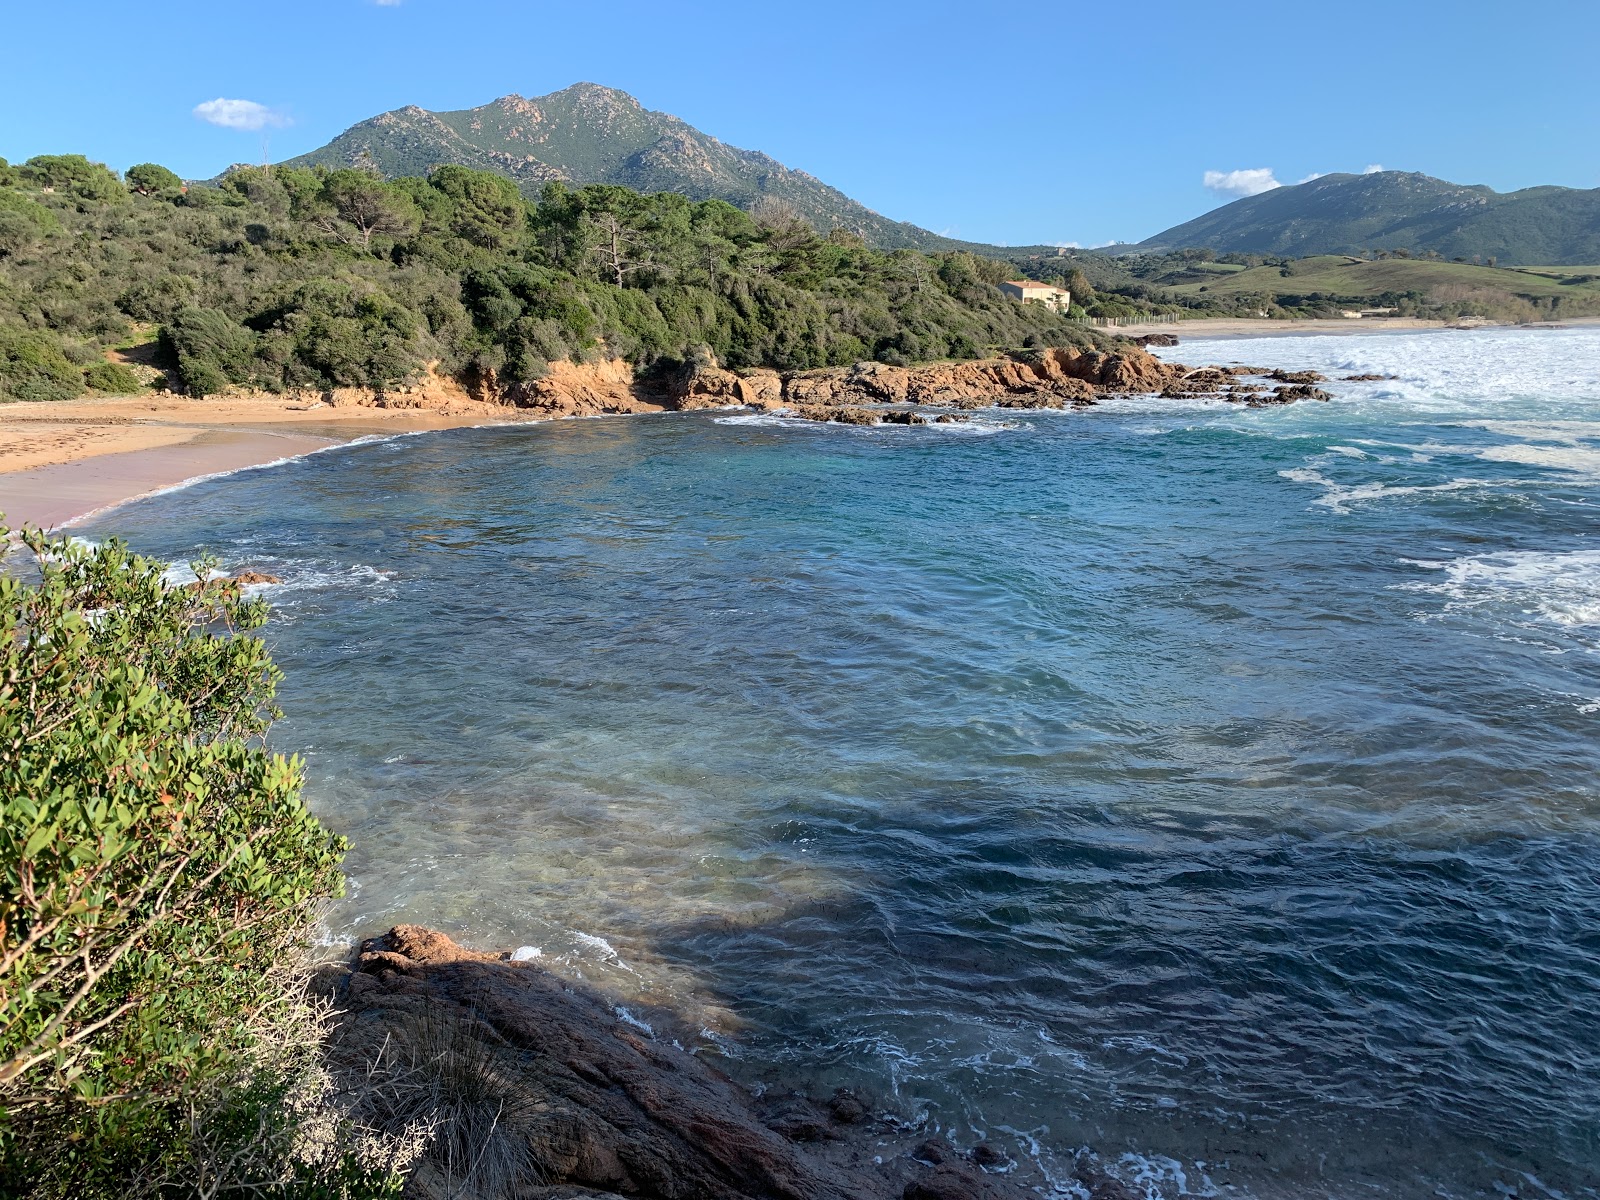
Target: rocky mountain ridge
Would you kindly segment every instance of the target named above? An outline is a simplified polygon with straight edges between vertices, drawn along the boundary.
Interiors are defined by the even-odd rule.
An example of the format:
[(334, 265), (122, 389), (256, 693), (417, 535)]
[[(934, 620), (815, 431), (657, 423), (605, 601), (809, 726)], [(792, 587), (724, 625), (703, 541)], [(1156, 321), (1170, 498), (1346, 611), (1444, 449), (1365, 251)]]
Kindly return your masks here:
[(409, 105), (358, 123), (321, 148), (287, 161), (286, 166), (370, 166), (388, 177), (421, 175), (446, 162), (508, 175), (532, 195), (547, 182), (615, 184), (646, 192), (677, 191), (694, 199), (719, 198), (746, 209), (765, 196), (784, 201), (820, 230), (839, 228), (858, 234), (878, 248), (953, 249), (967, 245), (880, 215), (805, 172), (789, 168), (764, 153), (733, 147), (669, 114), (649, 110), (628, 93), (590, 83), (580, 83), (540, 97), (508, 95), (473, 109), (435, 112)]
[(1331, 174), (1241, 199), (1155, 235), (1127, 249), (1136, 253), (1204, 246), (1216, 251), (1300, 257), (1333, 254), (1361, 255), (1375, 249), (1405, 248), (1413, 253), (1432, 250), (1446, 258), (1495, 258), (1503, 265), (1552, 265), (1600, 263), (1600, 191), (1547, 186), (1502, 193), (1482, 185), (1460, 185), (1415, 172), (1377, 171), (1363, 174)]

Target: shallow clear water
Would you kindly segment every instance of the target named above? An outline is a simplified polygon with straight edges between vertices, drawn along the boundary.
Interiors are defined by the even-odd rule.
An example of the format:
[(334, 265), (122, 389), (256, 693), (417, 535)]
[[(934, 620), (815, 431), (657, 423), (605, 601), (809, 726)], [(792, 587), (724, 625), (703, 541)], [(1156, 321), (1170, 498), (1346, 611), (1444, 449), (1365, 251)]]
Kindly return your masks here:
[(340, 937), (420, 919), (486, 945), (533, 945), (561, 969), (696, 1014), (735, 1072), (756, 1080), (801, 1063), (919, 1110), (958, 1139), (1000, 1138), (1061, 1180), (1074, 1148), (1092, 1145), (1126, 1177), (1165, 1195), (1600, 1195), (1600, 491), (1600, 332), (1509, 332), (1189, 343), (1175, 357), (1401, 375), (1398, 382), (1332, 385), (1336, 401), (1270, 411), (1140, 398), (1077, 413), (988, 414), (976, 428), (843, 429), (731, 414), (664, 415), (433, 434), (345, 448), (155, 497), (96, 519), (85, 530), (181, 560), (200, 546), (284, 578), (269, 636), (288, 675), (276, 744), (306, 756), (314, 807), (354, 839), (353, 892), (331, 919)]

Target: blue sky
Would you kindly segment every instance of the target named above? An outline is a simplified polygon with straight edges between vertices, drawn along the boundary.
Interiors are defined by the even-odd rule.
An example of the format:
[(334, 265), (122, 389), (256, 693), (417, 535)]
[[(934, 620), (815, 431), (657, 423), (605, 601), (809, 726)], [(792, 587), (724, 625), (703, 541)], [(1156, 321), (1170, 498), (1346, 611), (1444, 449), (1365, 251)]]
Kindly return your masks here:
[[(1093, 3), (792, 2), (786, 4), (562, 3), (502, 0), (165, 0), (152, 4), (12, 1), (4, 18), (11, 50), (0, 78), (0, 154), (14, 161), (42, 152), (82, 152), (119, 168), (154, 159), (190, 177), (208, 177), (235, 160), (260, 160), (264, 135), (275, 160), (317, 147), (357, 120), (410, 103), (437, 110), (474, 106), (511, 92), (536, 96), (583, 79), (619, 88), (716, 136), (806, 170), (887, 215), (972, 240), (1012, 243), (1136, 241), (1266, 183), (1380, 165), (1508, 190), (1543, 183), (1600, 188), (1599, 4), (1592, 0), (1446, 0)], [(208, 125), (193, 110), (217, 98), (267, 107), (275, 124), (259, 132)]]

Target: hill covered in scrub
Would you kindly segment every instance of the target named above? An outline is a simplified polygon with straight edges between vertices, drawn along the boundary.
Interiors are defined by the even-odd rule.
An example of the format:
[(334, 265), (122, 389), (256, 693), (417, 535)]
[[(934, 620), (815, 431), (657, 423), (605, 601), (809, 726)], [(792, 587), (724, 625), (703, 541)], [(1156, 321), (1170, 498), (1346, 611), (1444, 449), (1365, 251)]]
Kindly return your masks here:
[(454, 165), (388, 182), (372, 171), (274, 167), (235, 170), (216, 188), (179, 189), (175, 175), (146, 163), (124, 179), (80, 156), (48, 156), (0, 170), (0, 396), (42, 400), (139, 386), (122, 366), (120, 378), (106, 379), (106, 350), (160, 339), (156, 361), (173, 387), (200, 396), (234, 385), (266, 390), (395, 387), (433, 370), (475, 387), (536, 381), (557, 360), (621, 357), (644, 372), (675, 367), (708, 348), (723, 364), (792, 370), (872, 360), (890, 364), (979, 357), (994, 349), (1086, 344), (1091, 336), (1046, 308), (1009, 301), (995, 286), (1009, 268), (963, 252), (880, 251), (842, 229), (823, 235), (788, 209), (755, 218), (724, 201), (598, 185), (572, 189), (556, 180), (531, 202), (504, 176)]
[(786, 204), (819, 231), (838, 229), (858, 235), (873, 247), (936, 250), (976, 248), (882, 216), (805, 172), (790, 169), (765, 154), (730, 146), (669, 114), (647, 110), (630, 94), (586, 82), (540, 97), (509, 95), (475, 108), (437, 113), (410, 105), (358, 123), (321, 148), (287, 161), (286, 166), (373, 167), (386, 177), (424, 176), (435, 167), (452, 163), (510, 177), (531, 197), (549, 182), (616, 185), (647, 193), (674, 192), (694, 200), (719, 199), (750, 211), (764, 200)]
[(1243, 198), (1146, 239), (1131, 249), (1149, 252), (1204, 246), (1218, 252), (1296, 256), (1369, 254), (1377, 249), (1435, 253), (1447, 258), (1493, 259), (1505, 265), (1600, 263), (1600, 189), (1584, 190), (1546, 185), (1503, 194), (1481, 185), (1459, 185), (1418, 173), (1377, 171), (1365, 174), (1332, 174)]

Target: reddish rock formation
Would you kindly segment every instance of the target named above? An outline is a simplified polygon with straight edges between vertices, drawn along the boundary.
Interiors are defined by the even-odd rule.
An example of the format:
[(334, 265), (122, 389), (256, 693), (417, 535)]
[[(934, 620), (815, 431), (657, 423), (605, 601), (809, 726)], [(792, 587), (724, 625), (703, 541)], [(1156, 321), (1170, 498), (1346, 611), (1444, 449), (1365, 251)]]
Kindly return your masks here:
[(203, 581), (197, 580), (184, 585), (186, 590), (198, 591), (210, 585), (219, 583), (236, 585), (240, 587), (281, 583), (281, 578), (267, 573), (251, 571), (244, 571), (232, 577), (212, 579)]
[[(991, 1147), (964, 1155), (939, 1141), (905, 1152), (914, 1140), (847, 1090), (819, 1103), (794, 1094), (759, 1101), (674, 1041), (690, 1033), (669, 1026), (670, 1014), (646, 1013), (656, 1027), (650, 1033), (597, 995), (529, 963), (463, 949), (444, 935), (416, 926), (400, 926), (366, 943), (352, 968), (325, 970), (319, 983), (336, 998), (339, 1015), (328, 1050), (330, 1068), (365, 1098), (359, 1117), (383, 1128), (416, 1111), (395, 1109), (395, 1097), (423, 1096), (447, 1107), (450, 1121), (410, 1181), (407, 1195), (478, 1194), (447, 1157), (453, 1140), (467, 1139), (472, 1153), (454, 1162), (491, 1162), (518, 1197), (625, 1196), (648, 1200), (780, 1198), (784, 1200), (1021, 1200), (1032, 1193), (1008, 1177), (987, 1175), (978, 1164), (999, 1165), (1005, 1157)], [(461, 1128), (479, 1108), (483, 1127)]]
[(662, 397), (650, 394), (638, 386), (632, 366), (623, 359), (607, 359), (592, 363), (555, 362), (550, 364), (547, 375), (536, 381), (500, 387), (490, 375), (481, 383), (484, 394), (504, 404), (550, 416), (584, 416), (617, 413), (658, 412), (667, 407)]
[[(1240, 375), (1261, 375), (1292, 386), (1322, 381), (1315, 372), (1284, 372), (1244, 366), (1191, 368), (1159, 359), (1131, 340), (1108, 349), (1054, 348), (1025, 350), (1005, 357), (901, 367), (875, 362), (784, 373), (768, 369), (727, 370), (703, 347), (682, 368), (664, 377), (640, 380), (626, 361), (614, 358), (588, 363), (556, 362), (535, 382), (505, 384), (491, 370), (478, 373), (469, 389), (471, 400), (511, 407), (536, 418), (707, 409), (742, 406), (768, 411), (786, 408), (801, 418), (866, 424), (879, 422), (918, 423), (910, 417), (864, 408), (869, 405), (909, 405), (962, 409), (986, 407), (1055, 408), (1092, 405), (1101, 395), (1146, 393), (1178, 398), (1226, 394), (1226, 385)], [(394, 406), (428, 406), (468, 395), (432, 374), (425, 386), (365, 398), (336, 396), (333, 401)]]

